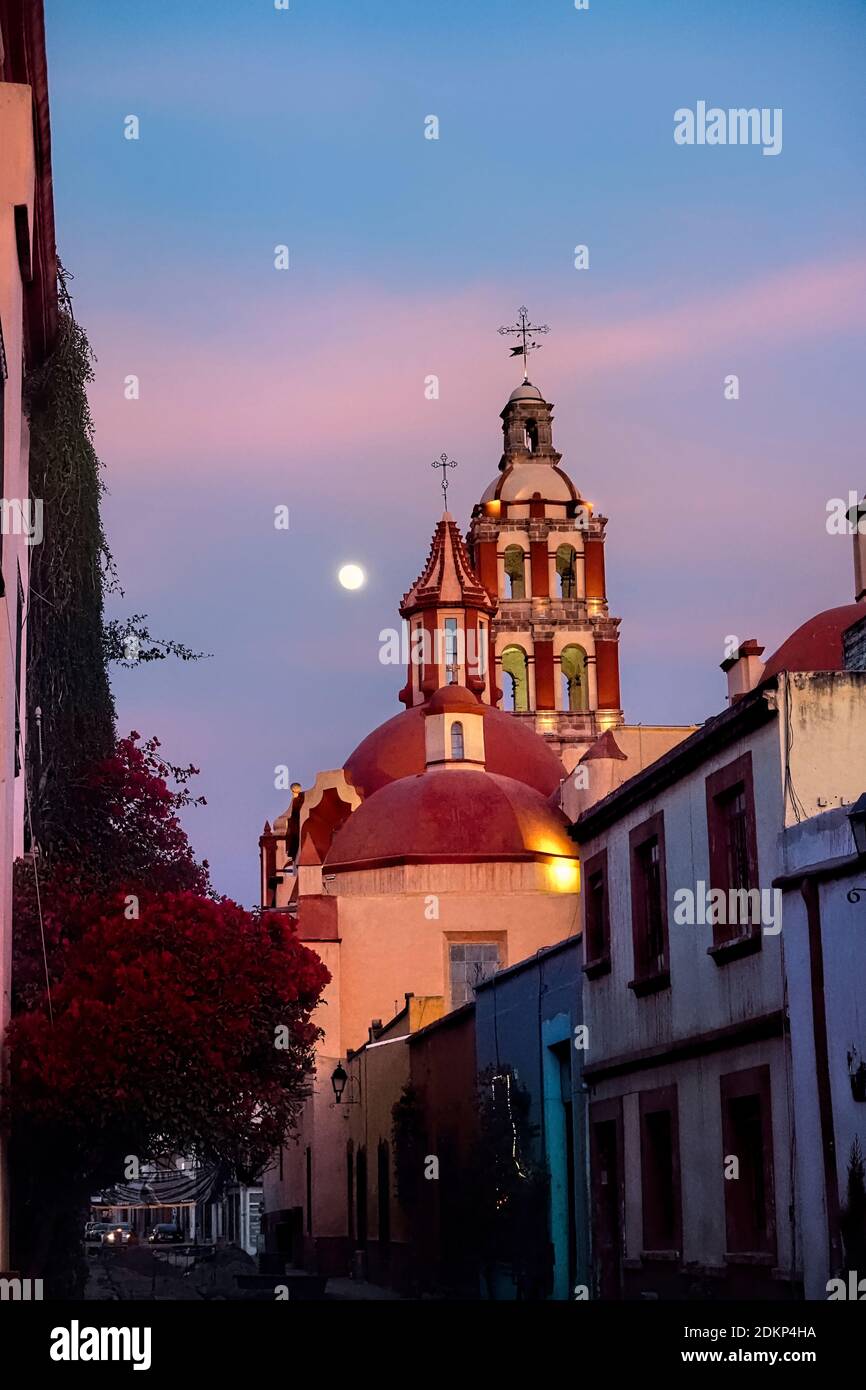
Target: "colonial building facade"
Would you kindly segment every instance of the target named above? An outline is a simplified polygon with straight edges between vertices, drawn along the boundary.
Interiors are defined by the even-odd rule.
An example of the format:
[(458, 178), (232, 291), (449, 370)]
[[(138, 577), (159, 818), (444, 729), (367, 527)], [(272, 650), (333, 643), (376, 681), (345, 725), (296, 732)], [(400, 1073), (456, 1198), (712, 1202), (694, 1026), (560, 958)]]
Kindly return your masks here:
[[(25, 812), (23, 762), (26, 679), (26, 613), (28, 609), (30, 545), (39, 538), (38, 513), (31, 506), (29, 476), (29, 428), (23, 400), (25, 377), (44, 362), (54, 342), (57, 314), (56, 277), (45, 39), (41, 0), (0, 0), (0, 1036), (5, 1032), (10, 1010), (12, 943), (12, 864), (23, 853)], [(5, 1160), (0, 1152), (0, 1270), (8, 1266), (8, 1199)]]
[[(581, 815), (572, 830), (581, 854), (589, 1145), (595, 1292), (599, 1297), (821, 1297), (828, 1275), (841, 1272), (840, 1190), (861, 1122), (849, 1099), (864, 1043), (852, 975), (852, 909), (840, 902), (839, 886), (851, 883), (857, 863), (846, 820), (863, 790), (866, 674), (846, 668), (844, 635), (862, 615), (862, 602), (819, 613), (791, 635), (765, 665), (758, 643), (747, 641), (727, 663), (730, 708)], [(839, 926), (832, 941), (818, 909), (826, 898), (826, 912)], [(828, 861), (824, 860), (810, 826), (823, 827)]]

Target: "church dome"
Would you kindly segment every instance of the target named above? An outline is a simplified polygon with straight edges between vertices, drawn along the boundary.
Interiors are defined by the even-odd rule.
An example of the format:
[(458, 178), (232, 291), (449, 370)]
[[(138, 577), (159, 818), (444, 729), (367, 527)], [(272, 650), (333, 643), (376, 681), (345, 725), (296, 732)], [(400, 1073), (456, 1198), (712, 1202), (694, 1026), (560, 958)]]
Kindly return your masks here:
[(580, 494), (571, 481), (562, 470), (548, 462), (535, 463), (527, 461), (507, 467), (500, 476), (489, 485), (482, 497), (482, 503), (496, 500), (508, 502), (530, 501), (536, 495), (546, 501), (566, 503), (581, 500)]
[(362, 802), (336, 834), (324, 863), (325, 871), (382, 866), (391, 863), (473, 862), (556, 858), (575, 859), (575, 847), (567, 833), (564, 817), (538, 792), (521, 781), (484, 771), (465, 770), (434, 770), (393, 781)]
[(844, 663), (842, 633), (866, 614), (866, 603), (852, 603), (821, 612), (804, 623), (791, 634), (768, 660), (762, 674), (762, 680), (783, 671), (840, 671)]
[(524, 382), (511, 393), (509, 398), (509, 402), (525, 400), (536, 400), (543, 401), (543, 397), (539, 389), (529, 382)]
[[(470, 693), (463, 687), (442, 687), (428, 703), (414, 706), (396, 715), (372, 731), (352, 752), (345, 763), (346, 777), (367, 798), (391, 782), (424, 772), (426, 764), (425, 737), (425, 715), (431, 712), (432, 701), (440, 697), (444, 700), (463, 698)], [(483, 715), (485, 761), (488, 772), (516, 779), (547, 797), (558, 787), (564, 775), (563, 767), (556, 755), (540, 736), (510, 713), (476, 702), (472, 710)], [(461, 697), (450, 692), (464, 692)]]

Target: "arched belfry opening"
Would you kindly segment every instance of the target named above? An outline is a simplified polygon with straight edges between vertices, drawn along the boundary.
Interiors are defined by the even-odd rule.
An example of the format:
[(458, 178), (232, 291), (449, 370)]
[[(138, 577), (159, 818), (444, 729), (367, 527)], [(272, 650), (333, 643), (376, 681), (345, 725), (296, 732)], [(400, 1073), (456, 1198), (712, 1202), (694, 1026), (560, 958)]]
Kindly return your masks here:
[(504, 708), (513, 712), (527, 712), (529, 708), (528, 667), (527, 654), (521, 646), (510, 645), (502, 652), (502, 671), (506, 678), (503, 683), (504, 687)]
[(528, 452), (535, 454), (538, 450), (539, 440), (538, 426), (537, 419), (530, 418), (525, 421), (525, 442)]
[(587, 673), (587, 658), (585, 650), (574, 643), (563, 649), (560, 660), (562, 687), (562, 697), (561, 706), (564, 710), (575, 713), (587, 712), (589, 708)]
[(566, 544), (558, 546), (556, 554), (556, 568), (559, 584), (559, 597), (563, 599), (573, 599), (577, 597), (576, 567), (576, 552), (573, 546)]
[(511, 599), (522, 599), (526, 596), (525, 573), (525, 553), (521, 546), (513, 544), (506, 547), (504, 554), (504, 564), (507, 586), (507, 597)]

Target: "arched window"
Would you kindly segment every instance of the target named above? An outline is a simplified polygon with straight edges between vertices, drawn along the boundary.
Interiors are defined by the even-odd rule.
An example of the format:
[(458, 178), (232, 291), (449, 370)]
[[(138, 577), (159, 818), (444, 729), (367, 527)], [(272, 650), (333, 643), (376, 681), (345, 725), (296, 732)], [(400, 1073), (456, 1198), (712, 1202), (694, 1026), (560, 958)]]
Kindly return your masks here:
[(572, 599), (577, 597), (576, 576), (576, 553), (574, 547), (564, 543), (558, 549), (556, 555), (556, 569), (559, 577), (560, 597), (564, 599)]
[(585, 712), (589, 709), (586, 659), (586, 652), (578, 645), (570, 645), (563, 649), (560, 659), (562, 686), (562, 698), (561, 709), (572, 712)]
[(464, 734), (462, 722), (457, 721), (451, 724), (451, 757), (455, 760), (463, 760), (465, 755), (464, 752)]
[(533, 419), (528, 419), (525, 423), (525, 446), (530, 453), (537, 453), (538, 445), (538, 429), (537, 422)]
[(514, 544), (508, 546), (504, 553), (504, 561), (508, 592), (507, 597), (514, 599), (523, 599), (525, 595), (525, 561), (524, 552), (521, 546)]
[(503, 682), (504, 688), (504, 709), (516, 712), (527, 712), (529, 708), (527, 657), (526, 653), (520, 646), (509, 646), (502, 652), (502, 671), (506, 678)]

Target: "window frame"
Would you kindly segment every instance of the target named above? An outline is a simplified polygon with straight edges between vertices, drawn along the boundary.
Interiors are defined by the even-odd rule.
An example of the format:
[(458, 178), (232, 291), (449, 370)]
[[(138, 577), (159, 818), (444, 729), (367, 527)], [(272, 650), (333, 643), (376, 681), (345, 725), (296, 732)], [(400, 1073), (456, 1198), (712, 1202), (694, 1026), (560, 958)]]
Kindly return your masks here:
[[(639, 1096), (639, 1122), (641, 1175), (642, 1259), (680, 1259), (682, 1255), (682, 1191), (678, 1112), (678, 1086), (672, 1085), (640, 1091)], [(650, 1185), (650, 1161), (647, 1122), (649, 1115), (666, 1112), (670, 1117), (672, 1173), (673, 1243), (665, 1246), (649, 1238), (656, 1233), (648, 1231), (648, 1207), (647, 1198)]]
[(775, 1210), (775, 1169), (773, 1141), (771, 1071), (769, 1064), (765, 1063), (745, 1070), (722, 1074), (720, 1080), (723, 1160), (735, 1153), (730, 1102), (752, 1096), (759, 1097), (762, 1141), (762, 1173), (764, 1190), (765, 1224), (762, 1247), (740, 1246), (740, 1235), (735, 1229), (739, 1213), (732, 1199), (743, 1190), (733, 1185), (740, 1179), (724, 1179), (726, 1262), (731, 1263), (776, 1265), (777, 1247)]
[[(628, 986), (639, 997), (665, 989), (670, 987), (670, 968), (664, 811), (659, 811), (636, 826), (629, 832), (629, 856), (634, 975)], [(652, 839), (658, 843), (660, 924), (662, 943), (661, 968), (648, 966), (646, 951), (647, 930), (646, 895), (638, 890), (638, 883), (643, 887), (642, 850)]]
[[(746, 854), (750, 889), (760, 890), (753, 770), (751, 751), (748, 751), (706, 777), (705, 785), (710, 888), (723, 891), (727, 896), (730, 892), (728, 821), (723, 806), (736, 791), (738, 786), (742, 785), (745, 803)], [(762, 945), (762, 930), (760, 921), (748, 923), (745, 931), (739, 928), (732, 932), (730, 925), (712, 922), (713, 942), (707, 952), (718, 966), (760, 950)]]
[[(586, 860), (581, 869), (585, 895), (584, 906), (584, 963), (582, 969), (588, 978), (592, 979), (611, 972), (611, 947), (608, 854), (606, 846)], [(590, 911), (591, 896), (589, 891), (592, 880), (599, 873), (602, 879), (602, 898), (600, 939), (596, 938), (594, 920), (591, 928)]]

